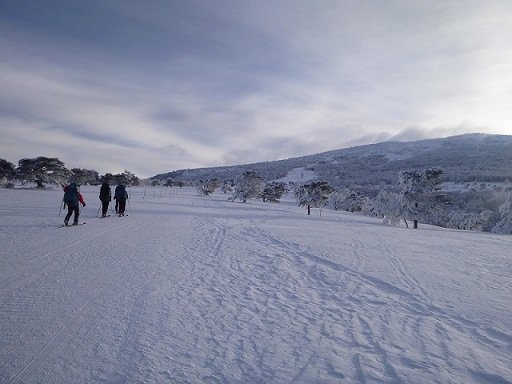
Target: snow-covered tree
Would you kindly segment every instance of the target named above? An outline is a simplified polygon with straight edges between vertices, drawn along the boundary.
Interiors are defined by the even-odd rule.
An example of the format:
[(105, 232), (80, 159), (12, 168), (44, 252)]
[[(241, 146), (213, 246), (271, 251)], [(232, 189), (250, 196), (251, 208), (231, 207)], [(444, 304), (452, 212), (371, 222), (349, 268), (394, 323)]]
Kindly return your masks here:
[(213, 179), (203, 180), (199, 180), (195, 182), (195, 187), (199, 195), (209, 195), (214, 192), (214, 190), (218, 187), (219, 183), (218, 179), (214, 178)]
[(298, 187), (295, 192), (296, 197), (300, 206), (307, 206), (308, 210), (308, 216), (310, 213), (310, 207), (320, 207), (324, 206), (328, 203), (329, 197), (333, 190), (331, 186), (327, 182), (323, 181), (312, 181), (303, 184)]
[(484, 211), (480, 213), (470, 212), (464, 212), (459, 210), (455, 210), (448, 213), (446, 220), (443, 222), (443, 226), (448, 228), (452, 228), (464, 230), (469, 230), (480, 231), (486, 226), (493, 214), (493, 212), (489, 210)]
[(115, 184), (123, 184), (129, 186), (137, 186), (141, 184), (141, 179), (131, 172), (127, 170), (126, 169), (123, 173), (114, 175), (112, 176)]
[(0, 181), (3, 183), (12, 179), (15, 175), (15, 168), (14, 164), (11, 163), (4, 159), (0, 159)]
[(127, 185), (134, 186), (139, 186), (141, 183), (141, 179), (138, 177), (133, 173), (127, 170), (125, 170), (122, 174), (127, 181)]
[(232, 192), (232, 189), (231, 182), (225, 181), (224, 182), (221, 187), (221, 191), (225, 194), (229, 193), (227, 192)]
[(99, 176), (99, 179), (101, 183), (105, 182), (111, 184), (114, 182), (114, 178), (112, 174), (110, 173), (106, 173), (105, 175)]
[(65, 167), (64, 163), (57, 158), (49, 158), (41, 156), (36, 158), (26, 158), (19, 160), (17, 169), (16, 170), (16, 178), (20, 180), (24, 184), (28, 182), (35, 182), (38, 188), (43, 188), (46, 184), (65, 185), (72, 174), (72, 172)]
[(329, 204), (336, 210), (341, 210), (351, 212), (357, 212), (361, 211), (362, 206), (364, 199), (360, 194), (353, 190), (348, 188), (341, 188), (330, 195), (329, 200)]
[(246, 202), (248, 198), (259, 198), (261, 194), (262, 188), (262, 184), (261, 177), (254, 171), (244, 171), (237, 176), (235, 183), (233, 195), (233, 199), (238, 199), (244, 202)]
[(395, 226), (399, 225), (401, 219), (403, 215), (403, 209), (401, 200), (400, 196), (396, 193), (386, 191), (382, 190), (372, 201), (372, 213), (378, 217), (382, 217), (384, 223)]
[(512, 193), (509, 193), (508, 197), (506, 202), (502, 204), (499, 208), (500, 220), (496, 223), (492, 229), (492, 233), (508, 234), (512, 234)]
[(404, 220), (410, 219), (416, 221), (425, 219), (427, 213), (432, 214), (432, 210), (436, 207), (437, 203), (435, 192), (439, 190), (442, 183), (440, 177), (445, 172), (440, 168), (435, 167), (424, 170), (415, 170), (401, 171), (399, 174), (399, 184), (401, 188), (401, 192), (400, 196), (404, 212), (403, 217)]
[(84, 185), (88, 184), (93, 185), (97, 185), (99, 182), (99, 175), (97, 171), (80, 168), (73, 168), (71, 169), (72, 173), (71, 180), (79, 184)]
[(168, 187), (172, 187), (174, 185), (174, 181), (173, 180), (169, 178), (170, 179), (167, 179), (163, 185), (164, 186)]
[(286, 184), (283, 182), (277, 182), (273, 181), (275, 182), (270, 182), (266, 184), (261, 194), (262, 200), (265, 202), (279, 202), (282, 196), (286, 189)]

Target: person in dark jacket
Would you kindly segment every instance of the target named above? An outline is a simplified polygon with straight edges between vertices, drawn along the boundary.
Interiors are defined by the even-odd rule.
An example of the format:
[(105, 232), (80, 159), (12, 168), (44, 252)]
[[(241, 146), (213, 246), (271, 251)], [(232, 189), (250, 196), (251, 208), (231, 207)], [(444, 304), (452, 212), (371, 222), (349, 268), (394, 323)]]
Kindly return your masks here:
[(117, 185), (114, 192), (115, 207), (115, 211), (116, 215), (118, 213), (119, 203), (118, 199), (117, 199), (119, 187), (119, 185)]
[(84, 200), (82, 196), (79, 191), (79, 187), (80, 186), (73, 182), (64, 188), (64, 202), (67, 206), (68, 212), (65, 218), (64, 223), (67, 227), (70, 217), (74, 212), (74, 218), (73, 225), (78, 225), (79, 213), (80, 215), (79, 208), (79, 201), (84, 208), (86, 205)]
[(105, 218), (107, 213), (109, 204), (112, 198), (111, 193), (111, 189), (108, 183), (106, 182), (105, 182), (101, 185), (100, 190), (99, 199), (101, 200), (102, 204), (102, 218)]
[(116, 200), (116, 204), (118, 204), (118, 213), (120, 217), (125, 215), (126, 200), (128, 199), (128, 195), (126, 191), (125, 185), (121, 184), (120, 184), (116, 187), (115, 191), (115, 195), (114, 197)]

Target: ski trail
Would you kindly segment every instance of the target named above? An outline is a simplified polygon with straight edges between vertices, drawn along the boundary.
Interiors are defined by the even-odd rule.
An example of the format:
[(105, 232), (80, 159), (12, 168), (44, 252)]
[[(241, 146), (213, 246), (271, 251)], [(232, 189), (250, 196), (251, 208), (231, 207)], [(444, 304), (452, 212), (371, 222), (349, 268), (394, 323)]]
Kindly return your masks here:
[[(438, 361), (440, 367), (444, 361), (453, 361), (453, 365), (463, 365), (456, 357), (462, 345), (457, 345), (470, 335), (476, 333), (474, 324), (467, 320), (450, 316), (446, 311), (432, 303), (432, 299), (420, 285), (416, 277), (409, 272), (389, 241), (380, 240), (377, 245), (382, 251), (396, 278), (396, 282), (391, 283), (316, 255), (318, 253), (297, 244), (279, 239), (275, 234), (267, 232), (255, 235), (260, 229), (251, 228), (246, 231), (257, 238), (260, 242), (265, 241), (268, 247), (276, 250), (276, 257), (284, 258), (296, 265), (298, 270), (307, 271), (308, 283), (300, 288), (312, 288), (318, 293), (317, 297), (306, 298), (307, 301), (319, 302), (324, 312), (343, 314), (333, 319), (333, 324), (346, 324), (340, 328), (348, 330), (341, 338), (334, 332), (330, 339), (347, 340), (356, 345), (364, 346), (363, 350), (353, 355), (352, 360), (356, 366), (358, 380), (375, 375), (386, 382), (403, 382), (394, 366), (403, 364), (413, 369), (428, 367), (427, 362), (413, 361), (404, 356), (405, 347), (400, 347), (399, 342), (393, 341), (393, 328), (389, 328), (386, 324), (401, 324), (401, 329), (405, 329), (410, 339), (418, 339), (419, 354)], [(347, 322), (343, 312), (358, 312), (361, 306), (381, 306), (387, 309), (383, 318), (365, 318), (364, 312), (351, 322)], [(488, 338), (478, 333), (480, 348), (495, 350), (504, 348), (501, 342), (510, 344), (510, 336), (496, 331), (497, 338)], [(364, 267), (364, 248), (352, 247), (356, 261), (347, 265), (357, 268)], [(311, 313), (308, 318), (310, 325), (326, 317), (324, 313)], [(433, 335), (438, 336), (423, 342), (423, 335)], [(376, 344), (377, 339), (388, 340), (387, 344)], [(454, 342), (448, 345), (445, 341), (449, 335)], [(292, 286), (300, 287), (300, 283), (297, 279)], [(369, 350), (375, 358), (368, 359)], [(332, 281), (334, 275), (341, 277)]]
[[(7, 247), (21, 253), (15, 257), (7, 255), (0, 265), (10, 270), (0, 282), (0, 383), (178, 382), (183, 383), (311, 383), (508, 382), (510, 378), (510, 354), (512, 339), (506, 316), (509, 312), (498, 288), (510, 293), (510, 256), (494, 257), (496, 264), (486, 262), (485, 251), (478, 251), (479, 238), (439, 231), (439, 244), (415, 256), (419, 246), (429, 244), (433, 236), (426, 231), (406, 232), (356, 216), (327, 212), (321, 217), (306, 217), (304, 210), (290, 205), (243, 204), (224, 201), (226, 197), (203, 197), (177, 194), (167, 198), (132, 201), (130, 217), (94, 221), (78, 231), (41, 227), (37, 237), (53, 236), (52, 241), (40, 241), (38, 251), (12, 236), (17, 230), (9, 227), (2, 235)], [(469, 292), (488, 299), (483, 309), (470, 306), (476, 301), (464, 293), (474, 281), (479, 286)], [(483, 237), (486, 247), (503, 251), (507, 238)], [(466, 256), (457, 251), (461, 241), (473, 243), (465, 247), (474, 251)], [(456, 275), (461, 265), (465, 274)]]
[[(77, 353), (87, 353), (92, 356), (103, 348), (100, 335), (109, 340), (110, 325), (106, 327), (101, 324), (118, 324), (121, 329), (125, 327), (133, 329), (140, 305), (151, 286), (142, 284), (146, 279), (150, 280), (157, 273), (156, 264), (146, 264), (142, 261), (129, 259), (131, 239), (140, 237), (141, 228), (151, 228), (150, 223), (155, 223), (154, 216), (148, 215), (133, 220), (113, 222), (90, 227), (89, 232), (75, 235), (63, 250), (46, 252), (35, 261), (46, 260), (42, 273), (23, 276), (11, 283), (11, 291), (0, 304), (0, 320), (2, 324), (16, 323), (18, 331), (27, 335), (27, 340), (19, 341), (7, 335), (9, 342), (19, 351), (17, 355), (1, 354), (0, 359), (5, 366), (16, 362), (16, 367), (10, 369), (10, 379), (6, 382), (56, 382), (51, 377), (65, 377), (73, 373), (73, 356)], [(140, 272), (139, 286), (126, 285), (130, 282), (125, 280), (127, 264)], [(63, 299), (76, 304), (62, 308), (59, 312), (54, 310)], [(162, 240), (147, 246), (151, 255), (151, 248), (161, 249)], [(131, 356), (124, 371), (130, 372), (127, 367), (137, 366)], [(38, 314), (36, 318), (27, 318), (24, 314), (27, 310), (31, 313)], [(88, 280), (76, 278), (88, 271)], [(126, 332), (120, 342), (133, 335)], [(23, 349), (15, 347), (23, 341)], [(117, 237), (117, 241), (110, 241), (111, 236)], [(91, 377), (82, 379), (84, 382), (91, 381)], [(144, 324), (146, 318), (142, 317), (139, 322)], [(54, 363), (59, 360), (63, 361), (59, 366)], [(105, 304), (113, 304), (113, 310)], [(40, 324), (48, 325), (41, 329)], [(25, 309), (19, 313), (18, 308)]]
[[(29, 252), (20, 250), (20, 256), (27, 255), (27, 268), (33, 269), (37, 269), (38, 273), (45, 275), (51, 274), (53, 270), (60, 268), (68, 264), (76, 262), (75, 254), (77, 249), (89, 246), (91, 242), (95, 242), (102, 241), (105, 235), (110, 234), (114, 236), (115, 232), (121, 231), (133, 225), (135, 223), (126, 221), (126, 222), (108, 226), (104, 225), (101, 227), (102, 231), (95, 228), (72, 228), (73, 233), (56, 233), (60, 236), (55, 237), (56, 228), (52, 227), (45, 231), (48, 238), (52, 238), (54, 242), (53, 247), (42, 247), (43, 250), (48, 249), (37, 256), (32, 248)], [(5, 289), (10, 289), (22, 287), (29, 283), (32, 276), (27, 270), (20, 269), (15, 273), (11, 274), (0, 281), (0, 292)], [(141, 218), (135, 221), (137, 225), (145, 225)]]
[[(277, 238), (271, 233), (258, 233), (259, 228), (252, 228), (246, 232), (254, 235), (260, 242), (264, 239), (267, 248), (274, 249), (274, 258), (287, 265), (286, 272), (296, 271), (297, 275), (293, 279), (288, 276), (286, 287), (280, 287), (280, 290), (288, 293), (286, 299), (281, 301), (279, 307), (293, 308), (293, 313), (288, 315), (292, 320), (303, 324), (303, 332), (304, 342), (311, 343), (316, 337), (320, 337), (321, 343), (329, 346), (315, 359), (315, 365), (339, 366), (339, 355), (343, 355), (345, 347), (352, 344), (364, 346), (364, 354), (360, 352), (358, 360), (359, 372), (356, 376), (360, 379), (365, 376), (362, 372), (372, 372), (373, 376), (377, 373), (382, 379), (388, 382), (399, 382), (392, 365), (387, 361), (384, 349), (377, 345), (374, 340), (360, 340), (360, 335), (367, 335), (367, 339), (371, 336), (371, 330), (369, 326), (362, 318), (358, 316), (359, 323), (364, 324), (364, 330), (347, 321), (356, 310), (351, 308), (353, 304), (347, 306), (343, 299), (344, 293), (350, 290), (350, 286), (361, 286), (360, 278), (354, 285), (351, 281), (355, 273), (333, 262), (320, 258), (298, 244), (288, 242)], [(331, 369), (331, 379), (345, 377), (345, 373)], [(346, 302), (359, 303), (358, 292), (353, 292)], [(370, 349), (376, 358), (370, 366), (363, 357), (368, 356)], [(346, 360), (357, 361), (346, 355)], [(315, 366), (310, 366), (311, 372), (315, 372)], [(281, 269), (273, 273), (283, 273)], [(295, 366), (299, 366), (301, 362), (297, 361)]]
[[(293, 260), (278, 257), (275, 253), (275, 247), (270, 247), (253, 225), (239, 229), (236, 223), (227, 227), (207, 221), (203, 224), (205, 231), (216, 234), (205, 238), (209, 239), (212, 259), (206, 266), (212, 272), (209, 277), (206, 270), (201, 270), (199, 274), (205, 279), (200, 283), (210, 286), (209, 290), (217, 297), (217, 305), (228, 305), (228, 312), (232, 312), (233, 318), (225, 320), (238, 325), (235, 334), (225, 332), (221, 326), (215, 332), (215, 336), (224, 335), (227, 339), (213, 345), (217, 356), (240, 355), (237, 365), (241, 377), (248, 377), (263, 372), (275, 382), (280, 382), (286, 377), (285, 372), (289, 369), (302, 371), (302, 380), (316, 370), (315, 366), (326, 366), (331, 380), (346, 377), (339, 369), (339, 357), (333, 361), (307, 360), (301, 350), (301, 345), (308, 344), (319, 338), (322, 331), (322, 326), (309, 327), (318, 322), (319, 312), (309, 308), (311, 302), (315, 301), (313, 308), (317, 308), (317, 300), (314, 290), (307, 290), (308, 283), (312, 289), (312, 281), (305, 281), (303, 271), (294, 267)], [(237, 334), (254, 338), (260, 342), (251, 346), (251, 351), (246, 351), (246, 343), (234, 343), (239, 346), (239, 351), (222, 351), (223, 345), (228, 345), (229, 338)], [(291, 317), (290, 324), (282, 324), (279, 320), (282, 316)], [(292, 360), (275, 362), (283, 354)], [(212, 302), (197, 307), (214, 307)], [(232, 244), (237, 244), (240, 248), (232, 249)], [(220, 372), (215, 377), (221, 378)]]
[[(45, 372), (50, 369), (40, 362), (49, 363), (71, 343), (78, 349), (81, 342), (85, 342), (89, 334), (94, 331), (95, 318), (91, 315), (95, 313), (94, 303), (111, 287), (106, 284), (104, 275), (91, 275), (87, 285), (83, 285), (79, 280), (69, 286), (75, 286), (76, 292), (63, 291), (62, 287), (67, 286), (67, 281), (80, 274), (83, 268), (88, 268), (94, 270), (112, 270), (121, 264), (122, 258), (111, 249), (106, 248), (104, 254), (92, 251), (96, 246), (89, 238), (86, 244), (84, 239), (72, 241), (62, 252), (47, 252), (41, 259), (49, 257), (45, 268), (41, 268), (41, 273), (17, 280), (13, 290), (2, 303), (4, 307), (13, 308), (13, 312), (2, 312), (4, 318), (1, 322), (14, 321), (20, 329), (26, 328), (28, 333), (34, 333), (32, 337), (24, 344), (24, 351), (27, 357), (19, 359), (19, 367), (13, 370), (11, 382), (15, 382), (25, 375), (30, 376), (34, 370)], [(28, 319), (24, 317), (16, 317), (16, 308), (25, 308), (29, 306), (31, 312), (38, 313), (44, 317), (51, 314), (44, 306), (55, 305), (63, 298), (77, 296), (78, 291), (81, 300), (76, 301), (77, 305), (71, 308), (65, 308), (54, 321), (49, 322), (50, 326), (46, 328), (36, 335), (31, 329), (39, 319)], [(77, 328), (72, 325), (78, 323), (83, 327)], [(47, 379), (51, 381), (51, 377), (47, 377), (43, 382)], [(115, 278), (116, 274), (108, 277)]]

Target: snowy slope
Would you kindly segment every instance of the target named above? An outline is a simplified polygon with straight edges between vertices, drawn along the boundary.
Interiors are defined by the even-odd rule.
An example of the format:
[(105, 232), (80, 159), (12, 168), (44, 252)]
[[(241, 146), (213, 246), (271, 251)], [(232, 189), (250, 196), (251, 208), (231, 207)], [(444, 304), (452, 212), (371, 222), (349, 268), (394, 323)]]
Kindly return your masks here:
[(453, 182), (491, 182), (512, 180), (512, 135), (465, 134), (446, 138), (422, 140), (409, 142), (385, 142), (340, 149), (294, 158), (250, 164), (219, 167), (178, 170), (152, 177), (164, 182), (169, 179), (192, 183), (198, 180), (216, 178), (221, 181), (234, 179), (244, 171), (251, 170), (262, 176), (265, 182), (282, 178), (293, 169), (302, 168), (313, 170), (318, 178), (329, 183), (335, 187), (370, 187), (379, 189), (380, 185), (396, 185), (398, 181), (398, 173), (404, 170), (440, 167), (445, 171), (443, 179)]
[(307, 170), (303, 167), (297, 168), (290, 170), (285, 177), (275, 180), (276, 182), (293, 183), (304, 183), (313, 180), (319, 176), (313, 171)]
[(384, 226), (380, 221), (354, 214), (324, 210), (310, 216), (289, 197), (280, 204), (265, 204), (258, 200), (245, 204), (226, 201), (226, 195), (198, 196), (190, 189), (174, 190), (132, 189), (126, 217), (96, 218), (99, 206), (98, 188), (82, 187), (87, 204), (80, 219), (88, 225), (57, 229), (64, 216), (58, 216), (61, 191), (0, 190), (0, 383), (512, 383), (512, 237), (450, 230), (422, 226), (417, 230)]

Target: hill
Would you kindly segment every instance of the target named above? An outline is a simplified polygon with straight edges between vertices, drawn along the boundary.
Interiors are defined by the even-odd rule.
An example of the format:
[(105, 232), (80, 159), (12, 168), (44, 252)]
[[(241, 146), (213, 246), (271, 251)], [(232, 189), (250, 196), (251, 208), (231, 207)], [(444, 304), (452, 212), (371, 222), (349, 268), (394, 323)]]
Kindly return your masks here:
[(356, 185), (364, 187), (380, 187), (384, 185), (396, 185), (399, 171), (410, 169), (424, 169), (436, 166), (445, 170), (444, 180), (452, 182), (500, 182), (512, 179), (512, 136), (481, 134), (475, 133), (436, 139), (407, 142), (387, 142), (341, 149), (301, 157), (242, 165), (179, 170), (156, 175), (151, 179), (164, 181), (170, 179), (187, 183), (200, 179), (216, 178), (222, 181), (232, 180), (241, 172), (247, 170), (256, 171), (266, 181), (281, 179), (291, 171), (300, 168), (315, 172), (317, 178), (328, 182), (335, 187), (350, 187)]

